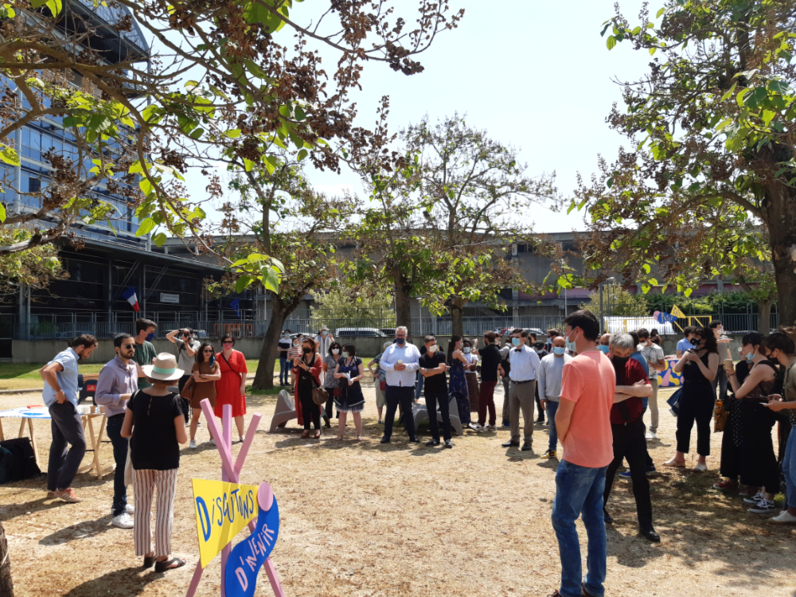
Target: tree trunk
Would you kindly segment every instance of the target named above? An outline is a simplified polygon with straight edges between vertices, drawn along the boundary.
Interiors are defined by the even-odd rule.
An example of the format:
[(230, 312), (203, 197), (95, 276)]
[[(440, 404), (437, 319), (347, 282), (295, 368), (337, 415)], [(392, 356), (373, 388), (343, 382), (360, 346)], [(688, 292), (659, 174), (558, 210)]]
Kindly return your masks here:
[(399, 266), (393, 269), (393, 275), (395, 295), (396, 313), (396, 327), (405, 326), (409, 332), (408, 336), (411, 335), (411, 300), (410, 285), (405, 277), (401, 274)]
[(452, 323), (452, 335), (464, 336), (463, 329), (463, 309), (467, 301), (460, 298), (453, 298), (450, 304)]
[(11, 575), (10, 558), (8, 555), (8, 546), (7, 541), (2, 523), (0, 523), (0, 596), (7, 597), (14, 597), (13, 585)]
[(765, 212), (769, 233), (777, 290), (777, 303), (780, 325), (789, 326), (796, 324), (796, 263), (796, 197), (796, 191), (777, 183), (772, 183), (766, 194), (767, 199)]
[(758, 332), (762, 335), (768, 335), (771, 330), (770, 318), (772, 302), (770, 301), (760, 301), (758, 304), (759, 315), (758, 322)]
[(278, 356), (278, 343), (283, 327), (285, 321), (292, 310), (288, 311), (277, 298), (274, 298), (272, 307), (271, 317), (264, 337), (257, 369), (252, 389), (263, 390), (274, 388), (274, 378), (275, 362)]

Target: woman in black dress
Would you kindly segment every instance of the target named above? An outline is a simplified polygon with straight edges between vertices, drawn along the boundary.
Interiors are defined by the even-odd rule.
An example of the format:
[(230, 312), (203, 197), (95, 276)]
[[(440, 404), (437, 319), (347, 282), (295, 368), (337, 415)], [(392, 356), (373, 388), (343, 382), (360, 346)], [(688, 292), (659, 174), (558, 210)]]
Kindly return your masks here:
[(692, 341), (694, 348), (687, 351), (674, 367), (675, 372), (682, 373), (683, 383), (679, 404), (679, 413), (677, 419), (677, 448), (675, 456), (663, 464), (675, 467), (686, 467), (685, 455), (689, 452), (691, 431), (695, 421), (697, 428), (697, 444), (698, 462), (693, 471), (702, 472), (707, 471), (706, 458), (710, 453), (710, 422), (712, 417), (716, 395), (711, 383), (716, 377), (719, 365), (719, 358), (715, 336), (710, 328), (704, 327), (698, 329)]
[(364, 376), (364, 366), (361, 360), (356, 355), (356, 347), (352, 344), (343, 345), (342, 355), (337, 364), (334, 375), (338, 382), (342, 391), (339, 395), (334, 397), (335, 405), (339, 413), (338, 419), (339, 423), (337, 440), (343, 440), (345, 432), (347, 413), (353, 413), (358, 442), (362, 440), (362, 427), (361, 416), (365, 402), (360, 383)]

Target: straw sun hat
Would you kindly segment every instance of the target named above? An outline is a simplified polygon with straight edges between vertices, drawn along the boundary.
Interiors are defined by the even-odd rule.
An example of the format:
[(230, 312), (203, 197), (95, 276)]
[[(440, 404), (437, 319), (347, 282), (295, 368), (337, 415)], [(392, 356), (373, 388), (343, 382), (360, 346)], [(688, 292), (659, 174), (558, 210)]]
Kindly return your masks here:
[(153, 365), (148, 365), (142, 366), (144, 373), (148, 378), (161, 381), (175, 381), (180, 379), (185, 374), (182, 369), (177, 368), (177, 364), (176, 357), (169, 353), (160, 353), (153, 361)]

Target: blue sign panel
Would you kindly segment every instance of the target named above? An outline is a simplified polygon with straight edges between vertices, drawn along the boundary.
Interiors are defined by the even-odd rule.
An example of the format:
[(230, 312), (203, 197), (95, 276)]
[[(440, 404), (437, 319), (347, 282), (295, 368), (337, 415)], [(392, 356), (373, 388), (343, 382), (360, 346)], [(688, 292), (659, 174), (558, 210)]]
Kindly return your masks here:
[(260, 569), (272, 551), (278, 537), (279, 525), (279, 513), (276, 498), (274, 497), (271, 507), (267, 512), (260, 507), (255, 531), (245, 540), (239, 543), (233, 548), (226, 565), (225, 588), (227, 597), (250, 597), (254, 595), (257, 577)]

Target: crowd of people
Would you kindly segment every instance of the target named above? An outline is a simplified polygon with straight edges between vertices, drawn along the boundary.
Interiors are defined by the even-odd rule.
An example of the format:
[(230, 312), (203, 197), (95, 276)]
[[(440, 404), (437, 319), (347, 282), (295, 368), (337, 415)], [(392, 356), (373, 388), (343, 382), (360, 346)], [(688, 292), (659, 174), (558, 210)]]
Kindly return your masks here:
[[(655, 529), (648, 476), (656, 471), (646, 443), (657, 438), (659, 415), (657, 373), (668, 366), (657, 330), (600, 335), (599, 319), (585, 309), (567, 317), (563, 330), (550, 329), (542, 341), (531, 330), (511, 329), (504, 337), (491, 331), (478, 338), (451, 337), (446, 352), (433, 335), (424, 336), (421, 348), (409, 342), (407, 328), (400, 327), (366, 368), (353, 343), (339, 344), (325, 326), (315, 335), (293, 337), (287, 329), (280, 340), (280, 384), (292, 387), (302, 438), (318, 439), (336, 413), (339, 441), (345, 438), (348, 415), (352, 416), (357, 440), (362, 440), (363, 380), (373, 379), (383, 445), (391, 442), (397, 413), (410, 442), (419, 442), (412, 409), (423, 395), (429, 415), (430, 447), (453, 448), (451, 415), (476, 434), (498, 429), (494, 391), (502, 383), (504, 394), (501, 425), (511, 431), (504, 448), (531, 452), (535, 423), (547, 425), (546, 459), (559, 459), (558, 443), (564, 448), (557, 470), (552, 520), (560, 548), (563, 581), (555, 595), (601, 595), (605, 571), (605, 525), (614, 522), (607, 509), (615, 477), (626, 460), (629, 470), (618, 475), (632, 481), (640, 535), (652, 542), (661, 541)], [(144, 565), (166, 570), (184, 565), (184, 561), (170, 556), (172, 509), (181, 442), (195, 447), (201, 400), (208, 398), (219, 418), (224, 405), (231, 405), (240, 441), (244, 441), (246, 362), (231, 336), (221, 338), (221, 350), (195, 339), (190, 328), (169, 332), (166, 337), (177, 346), (177, 355), (157, 352), (151, 342), (157, 325), (145, 318), (136, 322), (136, 337), (121, 333), (114, 340), (115, 358), (101, 370), (95, 400), (104, 407), (116, 468), (111, 510), (115, 526), (134, 529), (136, 555), (144, 557)], [(772, 523), (796, 524), (796, 434), (789, 434), (796, 412), (796, 349), (792, 333), (748, 334), (742, 338), (740, 363), (734, 364), (720, 321), (704, 327), (688, 327), (678, 345), (674, 369), (683, 379), (671, 411), (677, 415), (676, 453), (664, 466), (685, 468), (693, 426), (697, 431), (695, 472), (706, 472), (710, 446), (710, 421), (715, 415), (724, 422), (720, 470), (725, 479), (713, 486), (724, 491), (745, 490), (753, 514), (777, 513)], [(44, 398), (52, 417), (53, 440), (48, 473), (48, 495), (69, 502), (80, 502), (71, 485), (86, 448), (77, 406), (77, 364), (98, 346), (95, 338), (83, 334), (40, 371), (45, 383)], [(588, 573), (583, 580), (574, 521), (582, 515), (589, 539)], [(154, 550), (148, 520), (154, 490), (158, 496)], [(127, 501), (126, 465), (131, 474), (139, 515)], [(786, 483), (786, 509), (780, 511), (773, 501), (781, 486), (780, 472)], [(771, 430), (779, 421), (779, 453), (775, 453)], [(330, 398), (322, 405), (314, 398), (321, 387)], [(649, 427), (643, 420), (650, 411)]]

